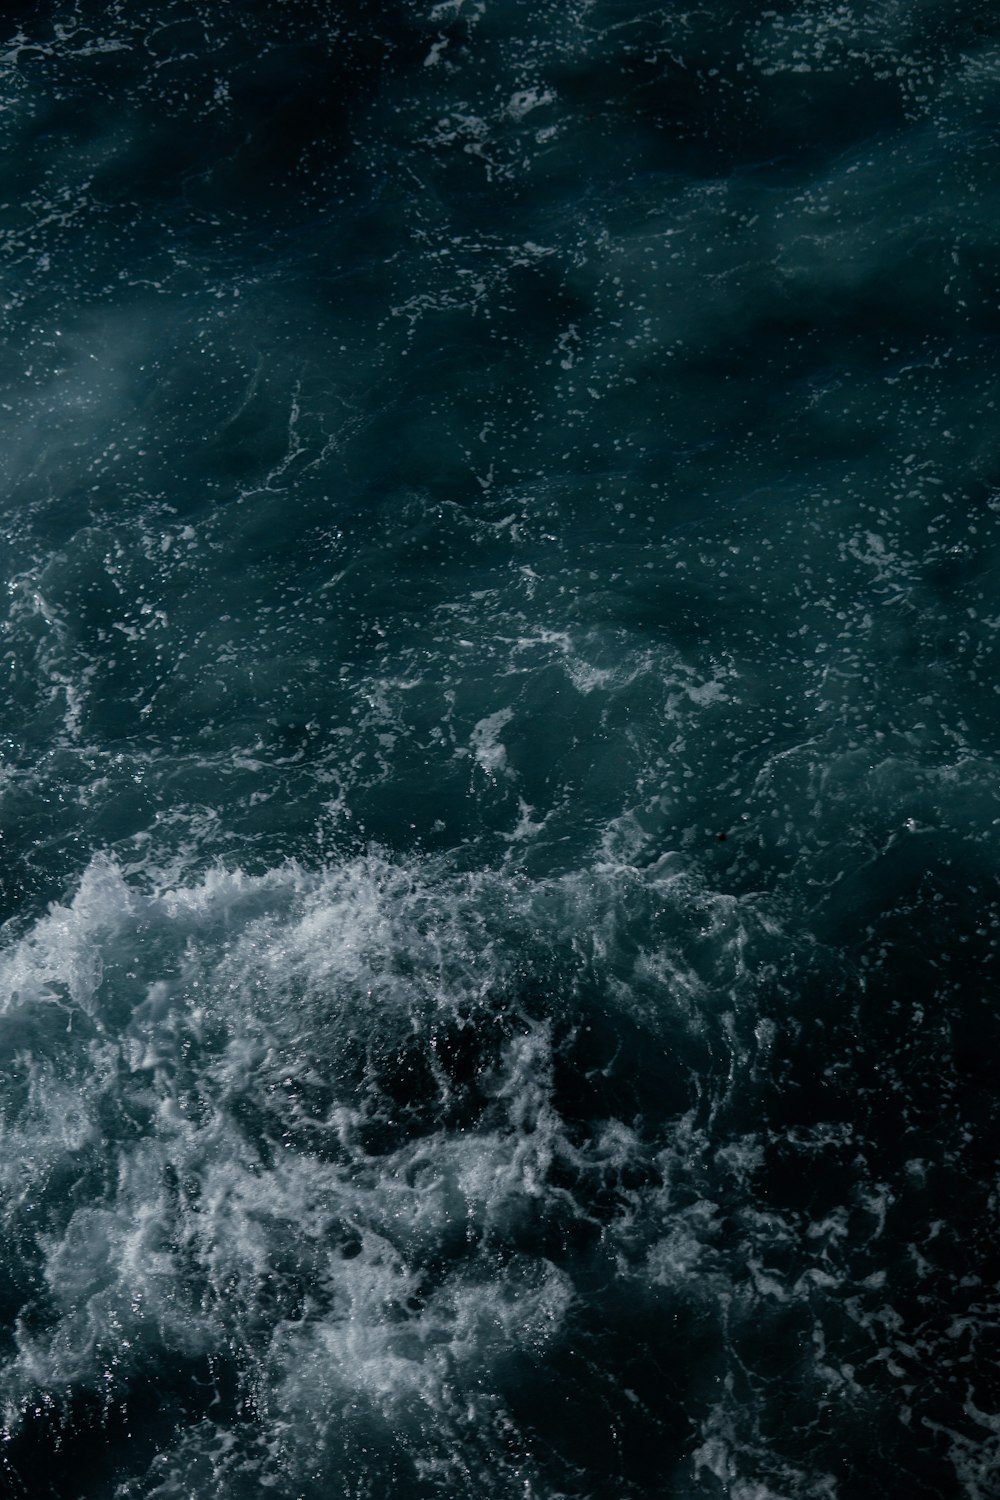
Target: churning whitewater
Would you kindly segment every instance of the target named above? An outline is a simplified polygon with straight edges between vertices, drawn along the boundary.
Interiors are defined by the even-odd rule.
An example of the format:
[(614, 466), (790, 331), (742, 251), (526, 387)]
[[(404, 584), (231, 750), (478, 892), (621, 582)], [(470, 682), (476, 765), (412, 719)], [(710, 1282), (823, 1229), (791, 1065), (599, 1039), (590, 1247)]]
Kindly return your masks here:
[(0, 403), (0, 1497), (30, 1500), (992, 1500), (1000, 1498), (1000, 988), (1000, 591), (1000, 233), (996, 212), (1000, 20), (978, 0), (789, 0), (688, 6), (605, 0), (296, 0), (222, 7), (203, 0), (41, 0), (8, 6), (0, 23), (0, 237), (5, 251)]

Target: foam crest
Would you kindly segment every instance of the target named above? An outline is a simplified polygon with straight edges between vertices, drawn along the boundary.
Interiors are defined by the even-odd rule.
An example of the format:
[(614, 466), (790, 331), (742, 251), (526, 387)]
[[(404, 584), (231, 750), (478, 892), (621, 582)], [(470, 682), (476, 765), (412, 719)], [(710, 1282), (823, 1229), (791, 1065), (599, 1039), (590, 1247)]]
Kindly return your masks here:
[(55, 905), (36, 925), (33, 931), (9, 953), (0, 956), (0, 993), (4, 998), (4, 1011), (47, 1003), (66, 1009), (74, 1007), (91, 1014), (102, 977), (102, 953), (135, 912), (135, 900), (114, 864), (100, 859), (89, 866), (74, 897), (68, 905)]
[[(435, 861), (400, 863), (375, 853), (317, 872), (292, 864), (256, 876), (216, 868), (187, 883), (158, 883), (152, 864), (128, 877), (112, 859), (95, 859), (71, 899), (50, 909), (3, 957), (8, 1023), (41, 1027), (46, 1042), (21, 1058), (22, 1096), (8, 1091), (8, 1127), (23, 1156), (5, 1171), (18, 1193), (7, 1208), (7, 1231), (28, 1246), (46, 1316), (22, 1320), (0, 1376), (8, 1431), (19, 1431), (38, 1392), (93, 1392), (112, 1405), (130, 1400), (165, 1360), (226, 1367), (242, 1394), (280, 1434), (281, 1461), (256, 1454), (261, 1473), (298, 1472), (311, 1445), (343, 1443), (342, 1425), (376, 1422), (405, 1436), (409, 1464), (447, 1470), (471, 1433), (502, 1440), (508, 1371), (541, 1360), (565, 1337), (578, 1298), (568, 1248), (606, 1232), (599, 1184), (623, 1178), (647, 1153), (635, 1130), (618, 1118), (569, 1125), (561, 1054), (576, 1033), (570, 1016), (597, 968), (631, 967), (650, 991), (671, 986), (671, 966), (650, 968), (622, 939), (630, 908), (665, 911), (669, 892), (635, 871), (534, 883), (517, 876), (457, 874)], [(687, 981), (670, 1025), (688, 1026), (698, 985)], [(177, 1472), (201, 1472), (203, 1436), (191, 1436), (196, 1451)], [(193, 1393), (182, 1401), (191, 1421), (212, 1419)], [(640, 1204), (622, 1197), (620, 1230)], [(237, 1450), (222, 1445), (222, 1469)]]

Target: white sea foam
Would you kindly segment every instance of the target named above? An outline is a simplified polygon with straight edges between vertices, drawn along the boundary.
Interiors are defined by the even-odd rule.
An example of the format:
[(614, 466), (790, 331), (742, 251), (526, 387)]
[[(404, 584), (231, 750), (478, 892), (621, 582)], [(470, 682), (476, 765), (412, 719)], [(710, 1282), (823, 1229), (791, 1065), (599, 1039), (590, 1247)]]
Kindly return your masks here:
[(510, 775), (507, 759), (506, 749), (500, 737), (501, 732), (514, 716), (512, 709), (500, 709), (477, 722), (472, 731), (471, 740), (476, 760), (483, 770), (492, 777), (499, 775)]
[[(850, 1254), (867, 1243), (846, 1230), (847, 1207), (805, 1220), (753, 1206), (752, 1185), (773, 1142), (764, 1131), (721, 1124), (783, 1039), (774, 1021), (755, 1012), (766, 952), (783, 939), (775, 908), (710, 890), (680, 858), (641, 868), (623, 858), (535, 881), (513, 871), (463, 873), (447, 860), (368, 853), (318, 870), (289, 862), (257, 876), (219, 866), (198, 874), (156, 864), (148, 841), (129, 868), (106, 856), (89, 865), (71, 898), (54, 906), (1, 955), (5, 1236), (31, 1264), (45, 1317), (23, 1316), (0, 1369), (5, 1421), (14, 1435), (35, 1403), (86, 1390), (123, 1404), (144, 1370), (188, 1360), (210, 1392), (142, 1481), (123, 1481), (119, 1495), (179, 1500), (215, 1473), (223, 1494), (249, 1480), (292, 1494), (318, 1451), (333, 1473), (353, 1463), (351, 1443), (392, 1442), (439, 1491), (550, 1497), (508, 1409), (508, 1388), (570, 1342), (600, 1266), (638, 1298), (662, 1298), (725, 1331), (727, 1370), (738, 1370), (758, 1326), (843, 1295)], [(781, 1465), (735, 1391), (705, 1414), (694, 1468), (744, 1495), (827, 1495), (825, 1473)], [(704, 1048), (712, 1063), (679, 1091), (675, 1110), (650, 1096), (642, 1109), (600, 1087), (640, 1085), (615, 1059), (634, 1025), (656, 1067), (670, 1068), (675, 1049)], [(579, 1078), (599, 1095), (582, 1120), (565, 1101), (559, 1054), (594, 1023), (611, 1031)], [(260, 1423), (255, 1432), (216, 1430), (209, 1372), (225, 1366)], [(846, 1301), (861, 1337), (906, 1342), (879, 1310), (884, 1293), (869, 1267)], [(809, 1346), (810, 1380), (861, 1407), (867, 1398), (834, 1348), (816, 1334)], [(849, 1212), (865, 1211), (873, 1256), (892, 1197), (859, 1172)], [(850, 1146), (851, 1132), (825, 1125), (787, 1141), (801, 1154)]]
[[(586, 1219), (589, 1209), (553, 1182), (553, 1173), (622, 1172), (643, 1150), (629, 1125), (609, 1118), (587, 1146), (571, 1140), (554, 1099), (552, 1022), (517, 1011), (516, 984), (524, 955), (516, 935), (554, 945), (590, 930), (597, 960), (616, 945), (623, 872), (533, 885), (520, 877), (458, 876), (426, 863), (401, 864), (375, 854), (316, 873), (291, 864), (256, 877), (216, 868), (193, 880), (165, 882), (151, 863), (127, 876), (113, 859), (94, 860), (70, 900), (54, 907), (0, 959), (6, 1025), (36, 1026), (45, 1042), (22, 1057), (28, 1085), (22, 1104), (8, 1102), (4, 1164), (10, 1230), (47, 1203), (34, 1243), (49, 1313), (43, 1328), (21, 1325), (0, 1377), (8, 1428), (35, 1393), (78, 1387), (123, 1396), (144, 1360), (234, 1358), (292, 1462), (364, 1412), (409, 1433), (419, 1463), (451, 1463), (471, 1432), (502, 1431), (504, 1409), (490, 1373), (521, 1357), (536, 1359), (565, 1331), (577, 1295), (568, 1272), (545, 1256), (513, 1249), (538, 1211)], [(478, 1115), (460, 1129), (444, 1128), (438, 1117), (463, 1086), (440, 1049), (468, 1025), (496, 1035), (477, 1065)], [(690, 1018), (700, 987), (678, 966), (638, 960), (639, 988), (662, 993), (665, 1014)], [(54, 1173), (72, 1178), (102, 1158), (105, 1183), (83, 1202), (44, 1196)], [(407, 1111), (421, 1106), (390, 1091), (412, 1066), (437, 1095), (408, 1128)], [(217, 1439), (198, 1427), (177, 1472), (200, 1473)], [(661, 906), (669, 894), (635, 873), (624, 875), (627, 899)], [(664, 1262), (695, 1264), (677, 1236), (696, 1232), (694, 1218), (659, 1254)], [(496, 1003), (507, 993), (516, 1008), (498, 1030)], [(224, 1444), (219, 1464), (238, 1461)]]

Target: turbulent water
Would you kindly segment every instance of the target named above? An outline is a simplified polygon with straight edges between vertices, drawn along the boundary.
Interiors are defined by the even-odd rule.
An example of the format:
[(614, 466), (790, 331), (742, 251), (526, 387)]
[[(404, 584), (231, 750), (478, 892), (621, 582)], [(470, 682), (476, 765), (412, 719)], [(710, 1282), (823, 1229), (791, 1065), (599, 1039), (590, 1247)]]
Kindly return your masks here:
[(13, 1500), (460, 1500), (990, 1500), (1000, 1494), (1000, 987), (1000, 414), (1000, 16), (986, 0), (657, 0), (270, 0), (41, 0), (4, 7), (0, 59), (4, 343), (0, 384), (0, 892), (0, 1494)]

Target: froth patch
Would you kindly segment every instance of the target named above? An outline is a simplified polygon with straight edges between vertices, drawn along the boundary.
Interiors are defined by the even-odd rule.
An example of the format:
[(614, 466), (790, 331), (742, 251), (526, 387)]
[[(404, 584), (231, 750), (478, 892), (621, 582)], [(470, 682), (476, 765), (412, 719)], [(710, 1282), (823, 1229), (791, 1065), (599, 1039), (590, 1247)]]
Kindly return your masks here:
[[(314, 1444), (343, 1445), (343, 1427), (376, 1422), (403, 1442), (414, 1470), (449, 1471), (471, 1435), (509, 1431), (504, 1392), (522, 1362), (534, 1370), (565, 1337), (579, 1299), (573, 1261), (640, 1205), (615, 1186), (648, 1153), (635, 1129), (614, 1115), (613, 1098), (575, 1101), (563, 1052), (577, 1033), (576, 1012), (597, 968), (629, 966), (640, 982), (662, 989), (668, 970), (646, 973), (622, 939), (630, 909), (679, 914), (665, 885), (619, 870), (543, 883), (498, 874), (461, 875), (434, 861), (402, 863), (376, 853), (316, 872), (291, 864), (258, 876), (217, 868), (185, 884), (97, 858), (70, 899), (53, 907), (3, 956), (4, 1024), (33, 1039), (6, 1071), (6, 1129), (20, 1156), (6, 1165), (5, 1234), (30, 1269), (32, 1303), (45, 1313), (21, 1317), (0, 1374), (8, 1430), (17, 1435), (41, 1396), (58, 1406), (83, 1391), (122, 1407), (177, 1359), (229, 1373), (247, 1403), (280, 1434), (280, 1465), (303, 1466)], [(194, 1447), (175, 1472), (201, 1473), (203, 1422), (212, 1421), (212, 1385), (202, 1375), (181, 1403)], [(684, 1027), (693, 992), (690, 981), (670, 1024)], [(245, 1446), (221, 1446), (220, 1464)], [(267, 1474), (279, 1460), (256, 1455)]]

